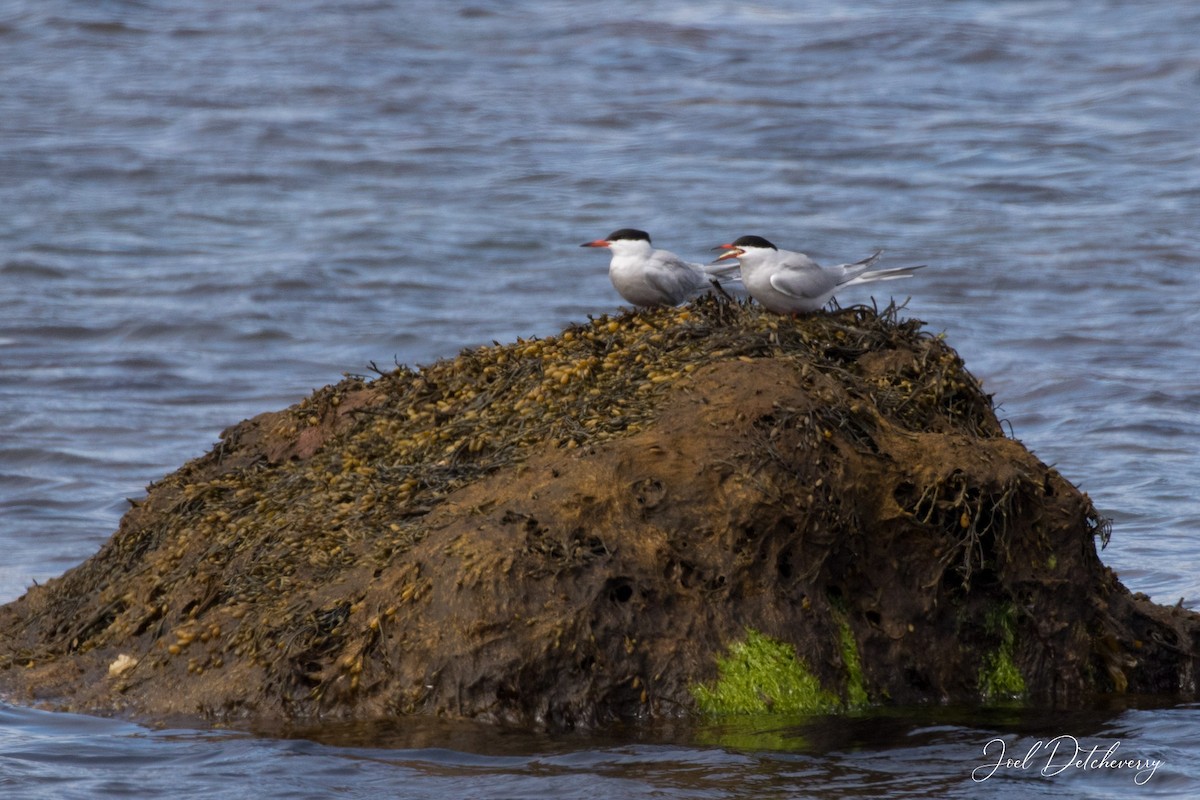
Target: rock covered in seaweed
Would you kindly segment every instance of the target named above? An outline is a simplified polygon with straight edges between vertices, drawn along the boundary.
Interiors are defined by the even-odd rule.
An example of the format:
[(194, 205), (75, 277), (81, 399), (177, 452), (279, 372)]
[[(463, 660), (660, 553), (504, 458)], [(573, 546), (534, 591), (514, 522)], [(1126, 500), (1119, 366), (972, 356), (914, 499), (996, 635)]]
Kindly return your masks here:
[[(187, 715), (236, 724), (325, 717), (366, 718), (421, 712), (559, 726), (600, 724), (610, 719), (686, 713), (720, 693), (717, 664), (746, 641), (790, 647), (824, 703), (971, 701), (1006, 693), (1070, 702), (1095, 691), (1191, 692), (1198, 616), (1131, 597), (1096, 555), (1094, 540), (1108, 531), (1084, 494), (1002, 432), (988, 397), (949, 347), (911, 320), (861, 307), (794, 320), (707, 298), (692, 306), (601, 317), (552, 337), (476, 349), (417, 370), (402, 367), (371, 380), (353, 376), (284, 411), (262, 415), (227, 430), (213, 451), (153, 485), (97, 556), (0, 610), (0, 686), (13, 697), (77, 710), (118, 711), (145, 717)], [(784, 703), (758, 689), (765, 709)]]

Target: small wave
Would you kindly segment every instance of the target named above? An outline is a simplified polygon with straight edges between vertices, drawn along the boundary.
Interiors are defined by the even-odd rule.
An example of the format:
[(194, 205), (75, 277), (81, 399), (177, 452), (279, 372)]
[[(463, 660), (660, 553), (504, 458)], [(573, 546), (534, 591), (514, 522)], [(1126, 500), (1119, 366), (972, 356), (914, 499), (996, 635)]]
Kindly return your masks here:
[(84, 33), (102, 36), (111, 36), (131, 34), (144, 35), (149, 33), (146, 29), (131, 26), (120, 20), (104, 20), (102, 21), (84, 21), (76, 23), (77, 29)]
[(1074, 197), (1074, 193), (1059, 188), (1038, 184), (998, 180), (975, 183), (966, 188), (970, 191), (996, 196), (1006, 201), (1037, 202), (1060, 202), (1068, 200)]
[(64, 269), (42, 262), (27, 260), (12, 260), (0, 265), (0, 275), (13, 278), (33, 278), (60, 279), (68, 277), (70, 273)]

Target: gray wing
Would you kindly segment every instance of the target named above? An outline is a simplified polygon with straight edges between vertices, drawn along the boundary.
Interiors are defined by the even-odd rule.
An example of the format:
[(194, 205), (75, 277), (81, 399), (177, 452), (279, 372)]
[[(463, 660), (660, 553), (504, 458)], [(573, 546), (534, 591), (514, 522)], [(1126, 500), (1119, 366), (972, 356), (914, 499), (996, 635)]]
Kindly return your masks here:
[(839, 275), (823, 269), (805, 255), (796, 254), (800, 258), (793, 258), (779, 267), (770, 277), (769, 281), (772, 287), (783, 294), (798, 298), (809, 299), (818, 298), (837, 287)]
[(656, 251), (652, 260), (645, 272), (646, 281), (657, 290), (661, 292), (675, 303), (681, 303), (692, 294), (708, 285), (707, 277), (700, 268), (681, 259), (668, 251)]
[(741, 281), (741, 272), (740, 263), (735, 259), (727, 261), (714, 262), (707, 264), (698, 264), (694, 265), (703, 272), (710, 278), (720, 280)]

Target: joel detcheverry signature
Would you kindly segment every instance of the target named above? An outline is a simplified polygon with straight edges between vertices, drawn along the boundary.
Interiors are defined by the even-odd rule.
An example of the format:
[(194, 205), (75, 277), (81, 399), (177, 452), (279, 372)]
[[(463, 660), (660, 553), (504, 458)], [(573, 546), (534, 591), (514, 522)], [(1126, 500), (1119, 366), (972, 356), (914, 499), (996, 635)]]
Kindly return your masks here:
[(982, 750), (987, 761), (973, 770), (970, 777), (976, 782), (983, 782), (1003, 771), (1035, 771), (1045, 777), (1054, 777), (1069, 770), (1092, 771), (1131, 771), (1135, 785), (1145, 785), (1163, 763), (1161, 759), (1123, 756), (1119, 754), (1121, 741), (1088, 746), (1072, 735), (1063, 734), (1046, 740), (1036, 740), (1024, 753), (1014, 747), (1012, 754), (1004, 739), (997, 737), (989, 740)]

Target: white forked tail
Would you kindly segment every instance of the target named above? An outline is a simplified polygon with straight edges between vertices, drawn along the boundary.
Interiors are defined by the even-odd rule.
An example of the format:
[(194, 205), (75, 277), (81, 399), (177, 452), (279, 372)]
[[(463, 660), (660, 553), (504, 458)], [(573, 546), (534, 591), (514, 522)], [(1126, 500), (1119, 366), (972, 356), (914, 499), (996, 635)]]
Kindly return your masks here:
[(918, 265), (915, 266), (868, 271), (863, 273), (848, 281), (844, 285), (849, 285), (868, 282), (882, 281), (910, 277), (918, 270), (928, 265)]
[(879, 259), (882, 254), (883, 250), (878, 250), (873, 254), (862, 260), (851, 264), (846, 264), (831, 268), (831, 271), (842, 270), (842, 275), (836, 284), (840, 286), (861, 282), (861, 275), (868, 274), (867, 270)]
[(909, 277), (917, 270), (922, 269), (925, 265), (875, 270), (870, 270), (871, 266), (878, 260), (883, 251), (879, 250), (867, 258), (844, 267), (845, 271), (844, 278), (838, 285), (844, 286), (862, 283), (897, 279)]

